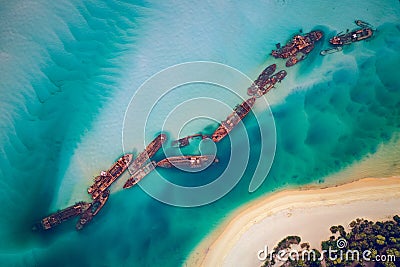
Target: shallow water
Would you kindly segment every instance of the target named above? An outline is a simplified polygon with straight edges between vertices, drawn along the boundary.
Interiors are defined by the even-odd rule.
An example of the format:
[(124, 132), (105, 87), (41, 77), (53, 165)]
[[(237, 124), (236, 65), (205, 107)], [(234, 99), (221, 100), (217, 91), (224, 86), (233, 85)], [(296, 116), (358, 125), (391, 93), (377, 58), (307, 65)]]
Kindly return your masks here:
[[(277, 42), (283, 42), (294, 32), (300, 30), (324, 29), (326, 36), (353, 27), (353, 12), (358, 4), (338, 1), (322, 8), (319, 1), (309, 1), (306, 6), (298, 1), (269, 1), (252, 6), (228, 3), (220, 4), (144, 3), (80, 1), (34, 2), (14, 1), (3, 5), (0, 41), (0, 97), (0, 138), (2, 145), (0, 160), (2, 214), (0, 224), (0, 258), (6, 265), (25, 266), (85, 266), (176, 266), (182, 263), (192, 248), (235, 208), (257, 197), (282, 187), (323, 181), (326, 175), (334, 173), (374, 152), (378, 146), (400, 131), (400, 83), (396, 76), (400, 58), (400, 9), (398, 1), (363, 1), (360, 17), (376, 26), (378, 31), (373, 39), (344, 48), (343, 52), (321, 57), (317, 50), (326, 46), (327, 38), (305, 61), (289, 70), (287, 78), (268, 95), (276, 125), (277, 142), (275, 159), (267, 179), (255, 193), (248, 193), (249, 182), (258, 160), (260, 137), (255, 118), (250, 116), (245, 122), (252, 148), (248, 168), (237, 186), (221, 200), (200, 208), (176, 208), (154, 201), (138, 187), (123, 192), (115, 188), (108, 204), (84, 231), (76, 233), (72, 221), (48, 233), (39, 234), (30, 232), (31, 224), (46, 214), (87, 197), (86, 187), (100, 170), (107, 168), (122, 152), (121, 131), (124, 112), (133, 93), (147, 78), (166, 67), (179, 63), (196, 60), (211, 60), (233, 66), (253, 78), (271, 60), (268, 55)], [(172, 169), (160, 171), (166, 178), (179, 184), (196, 185), (210, 181), (222, 172), (227, 161), (230, 142), (225, 140), (217, 145), (221, 163), (202, 173), (188, 175), (181, 171)], [(202, 131), (211, 123), (205, 120), (189, 126), (185, 131)], [(170, 96), (161, 103), (160, 112), (175, 104), (177, 98)], [(209, 95), (213, 88), (201, 90), (190, 90), (193, 96)], [(150, 138), (160, 130), (156, 122), (148, 128)], [(131, 140), (138, 152), (144, 147), (143, 140)], [(237, 99), (226, 95), (225, 103), (232, 106)], [(258, 106), (257, 112), (267, 116)]]

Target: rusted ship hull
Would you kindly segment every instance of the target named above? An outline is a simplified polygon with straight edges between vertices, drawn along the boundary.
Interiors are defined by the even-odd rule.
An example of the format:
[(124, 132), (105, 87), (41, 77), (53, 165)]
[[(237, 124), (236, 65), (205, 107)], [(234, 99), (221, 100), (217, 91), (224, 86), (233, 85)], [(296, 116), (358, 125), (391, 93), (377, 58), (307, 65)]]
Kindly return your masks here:
[(167, 140), (167, 136), (164, 134), (159, 134), (146, 148), (143, 152), (141, 152), (133, 162), (129, 168), (129, 172), (132, 174), (134, 173), (145, 164), (147, 160), (148, 160), (155, 155), (158, 150), (162, 147), (163, 143)]
[(250, 96), (254, 95), (259, 89), (267, 85), (270, 77), (275, 71), (276, 69), (276, 64), (271, 64), (273, 65), (270, 65), (266, 68), (263, 71), (253, 83), (247, 90), (247, 94)]
[(118, 177), (122, 175), (122, 174), (128, 167), (131, 162), (132, 162), (133, 154), (126, 154), (121, 157), (112, 165), (110, 169), (106, 171), (101, 173), (101, 175), (96, 177), (95, 179), (95, 183), (91, 186), (87, 190), (90, 195), (92, 195), (92, 199), (95, 199), (103, 192), (114, 182), (115, 182)]
[(221, 122), (221, 124), (212, 135), (212, 139), (214, 142), (218, 142), (224, 138), (249, 112), (254, 105), (257, 98), (253, 96), (245, 101), (241, 104), (235, 107), (234, 111), (228, 116), (226, 120)]
[(160, 161), (157, 164), (158, 167), (169, 168), (174, 167), (178, 167), (189, 168), (194, 169), (201, 168), (210, 164), (213, 162), (218, 162), (218, 158), (217, 160), (214, 155), (203, 155), (199, 156), (182, 156), (170, 157)]
[(326, 49), (321, 51), (320, 54), (324, 56), (328, 54), (330, 54), (342, 51), (343, 50), (342, 46), (337, 46), (332, 48)]
[(90, 204), (90, 205), (87, 210), (84, 211), (78, 221), (76, 225), (76, 230), (80, 230), (88, 223), (92, 220), (94, 216), (98, 214), (99, 210), (100, 211), (107, 201), (109, 197), (110, 192), (111, 191), (107, 190), (103, 192)]
[(276, 83), (280, 82), (286, 77), (287, 73), (285, 70), (282, 70), (275, 74), (269, 79), (268, 86), (263, 87), (258, 90), (255, 95), (256, 97), (260, 97), (268, 92), (274, 87)]
[(177, 140), (175, 140), (170, 144), (174, 147), (184, 147), (188, 145), (189, 145), (189, 140), (192, 139), (197, 138), (195, 137), (200, 137), (204, 138), (202, 134), (200, 133), (198, 134), (196, 134), (188, 136), (185, 137)]
[(48, 217), (43, 218), (40, 223), (40, 228), (44, 230), (48, 230), (64, 222), (81, 214), (89, 208), (90, 204), (85, 202), (79, 202), (67, 208), (66, 208), (48, 216)]
[(285, 64), (286, 67), (290, 67), (305, 59), (306, 58), (305, 54), (303, 54), (299, 56), (297, 55), (293, 56), (288, 59)]
[(276, 64), (272, 64), (270, 65), (263, 70), (261, 74), (260, 74), (255, 82), (256, 82), (256, 83), (266, 79), (275, 72), (276, 68)]
[(361, 29), (355, 30), (351, 32), (345, 34), (341, 34), (334, 37), (329, 40), (330, 43), (334, 45), (345, 45), (364, 40), (370, 38), (373, 34), (373, 30), (370, 28), (363, 28)]
[(290, 59), (286, 62), (286, 66), (289, 67), (294, 65), (306, 57), (295, 57), (300, 51), (304, 55), (308, 54), (313, 50), (315, 46), (314, 44), (322, 38), (323, 34), (321, 31), (313, 31), (304, 35), (305, 36), (299, 35), (295, 36), (284, 46), (272, 51), (271, 55), (277, 58), (281, 58), (285, 59), (288, 58)]
[(358, 26), (359, 26), (363, 28), (370, 28), (374, 27), (370, 24), (361, 20), (355, 20), (355, 24)]
[(139, 182), (152, 171), (154, 170), (157, 165), (156, 162), (153, 161), (142, 167), (133, 174), (127, 181), (124, 185), (123, 188), (126, 189), (131, 187), (135, 185)]

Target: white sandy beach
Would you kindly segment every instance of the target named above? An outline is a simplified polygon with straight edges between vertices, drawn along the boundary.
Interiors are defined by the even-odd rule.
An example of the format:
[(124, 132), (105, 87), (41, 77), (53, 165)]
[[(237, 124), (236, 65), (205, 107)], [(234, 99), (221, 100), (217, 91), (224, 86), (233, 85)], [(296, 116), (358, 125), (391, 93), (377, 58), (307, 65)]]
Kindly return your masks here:
[[(229, 218), (202, 241), (194, 250), (186, 261), (186, 266), (238, 266), (258, 266), (262, 263), (257, 259), (257, 252), (267, 246), (271, 249), (282, 239), (289, 235), (300, 235), (303, 242), (309, 242), (312, 247), (319, 248), (321, 240), (327, 240), (330, 235), (329, 226), (341, 224), (346, 227), (354, 218), (361, 217), (372, 220), (389, 219), (392, 215), (400, 213), (400, 157), (399, 153), (400, 139), (396, 137), (386, 144), (381, 146), (374, 154), (369, 155), (362, 160), (335, 174), (329, 176), (322, 185), (311, 185), (304, 188), (294, 189), (287, 189), (256, 200), (236, 210)], [(369, 177), (390, 177), (388, 178), (367, 178)]]
[(320, 241), (330, 237), (329, 226), (341, 224), (346, 227), (353, 220), (360, 217), (372, 220), (390, 219), (392, 215), (400, 213), (400, 176), (388, 178), (368, 178), (338, 186), (321, 189), (295, 190), (284, 190), (255, 202), (240, 210), (222, 229), (209, 236), (192, 254), (187, 262), (187, 266), (237, 266), (238, 262), (242, 266), (259, 266), (262, 262), (258, 260), (257, 252), (267, 246), (271, 249), (282, 239), (288, 235), (300, 235), (303, 242), (309, 242), (312, 247), (319, 247)]

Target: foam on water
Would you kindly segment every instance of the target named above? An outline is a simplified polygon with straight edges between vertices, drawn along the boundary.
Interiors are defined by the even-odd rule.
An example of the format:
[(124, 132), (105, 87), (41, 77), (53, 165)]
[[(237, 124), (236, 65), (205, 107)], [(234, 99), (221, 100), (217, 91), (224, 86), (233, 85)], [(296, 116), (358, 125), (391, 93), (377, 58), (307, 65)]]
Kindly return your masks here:
[[(3, 204), (0, 237), (1, 260), (9, 265), (54, 266), (54, 261), (69, 266), (96, 266), (100, 265), (127, 266), (175, 266), (183, 262), (189, 251), (234, 208), (257, 197), (282, 187), (319, 181), (370, 154), (399, 131), (400, 85), (395, 76), (400, 59), (399, 3), (395, 1), (369, 1), (360, 7), (358, 2), (338, 1), (322, 6), (319, 1), (298, 2), (292, 1), (268, 1), (250, 6), (244, 3), (183, 3), (179, 1), (146, 5), (117, 1), (76, 1), (50, 3), (15, 1), (6, 4), (1, 13), (4, 22), (0, 37), (1, 80), (0, 139), (3, 145), (0, 150), (1, 200)], [(227, 196), (217, 202), (195, 209), (174, 208), (154, 201), (138, 187), (113, 194), (108, 203), (87, 229), (76, 234), (72, 222), (49, 233), (38, 235), (29, 233), (31, 223), (51, 211), (87, 197), (85, 191), (93, 176), (110, 165), (121, 153), (121, 131), (124, 112), (134, 91), (149, 77), (166, 67), (187, 61), (212, 60), (233, 66), (254, 78), (270, 61), (268, 53), (279, 42), (285, 42), (293, 32), (322, 28), (327, 35), (352, 27), (355, 9), (362, 18), (380, 29), (373, 40), (348, 46), (342, 52), (320, 58), (317, 51), (303, 62), (289, 70), (288, 77), (268, 95), (276, 121), (278, 140), (276, 157), (269, 176), (260, 189), (253, 194), (247, 193), (250, 178), (258, 158), (259, 142), (258, 126), (252, 116), (245, 120), (252, 143), (250, 163), (242, 180)], [(170, 180), (184, 182), (190, 178), (183, 171), (167, 170), (162, 173)], [(224, 151), (229, 151), (229, 142), (225, 140), (218, 145), (220, 162), (228, 160)], [(220, 164), (209, 170), (206, 176), (211, 177), (222, 171), (224, 164)], [(176, 105), (176, 98), (169, 97), (160, 108)], [(132, 140), (138, 152), (144, 147), (143, 140)], [(228, 97), (227, 104), (236, 99)], [(154, 125), (154, 134), (160, 130)], [(204, 128), (210, 123), (204, 120)]]

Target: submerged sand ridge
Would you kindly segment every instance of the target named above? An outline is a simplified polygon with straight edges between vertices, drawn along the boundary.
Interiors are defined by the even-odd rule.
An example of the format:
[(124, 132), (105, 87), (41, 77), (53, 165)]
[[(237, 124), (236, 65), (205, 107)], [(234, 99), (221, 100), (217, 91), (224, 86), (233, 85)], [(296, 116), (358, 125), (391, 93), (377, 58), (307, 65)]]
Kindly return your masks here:
[(258, 266), (262, 263), (257, 256), (257, 252), (267, 246), (271, 249), (282, 239), (288, 235), (299, 235), (304, 242), (309, 242), (312, 247), (319, 248), (320, 241), (329, 238), (329, 226), (342, 224), (345, 228), (353, 220), (360, 217), (372, 220), (380, 220), (389, 219), (395, 214), (400, 212), (400, 175), (388, 178), (368, 178), (342, 185), (320, 189), (296, 190), (285, 190), (274, 194), (247, 206), (237, 213), (224, 229), (211, 236), (196, 249), (187, 262), (187, 266), (234, 266), (238, 263), (242, 266)]

